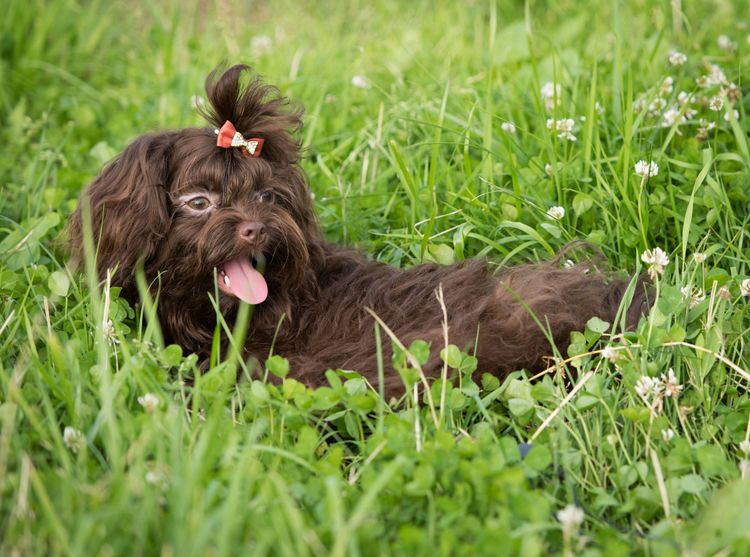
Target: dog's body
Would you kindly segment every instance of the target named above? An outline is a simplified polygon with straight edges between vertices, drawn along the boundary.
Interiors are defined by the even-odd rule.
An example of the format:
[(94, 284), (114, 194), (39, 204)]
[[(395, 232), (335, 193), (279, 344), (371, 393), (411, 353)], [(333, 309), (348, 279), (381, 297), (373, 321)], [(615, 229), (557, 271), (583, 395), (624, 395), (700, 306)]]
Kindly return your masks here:
[[(434, 292), (442, 287), (450, 342), (477, 354), (479, 370), (501, 375), (518, 368), (539, 369), (553, 352), (545, 327), (560, 350), (564, 350), (571, 331), (581, 329), (594, 316), (613, 321), (627, 285), (585, 265), (564, 269), (555, 263), (520, 266), (496, 275), (483, 260), (470, 260), (451, 266), (427, 264), (402, 271), (367, 259), (355, 251), (324, 242), (315, 218), (309, 191), (299, 165), (299, 146), (291, 134), (300, 126), (300, 114), (289, 111), (285, 100), (256, 80), (243, 89), (239, 82), (245, 67), (236, 65), (216, 79), (210, 76), (206, 87), (212, 109), (206, 116), (216, 127), (231, 122), (237, 130), (263, 147), (249, 157), (251, 147), (219, 148), (213, 130), (192, 128), (140, 137), (104, 170), (85, 193), (90, 210), (100, 276), (113, 269), (113, 284), (122, 285), (125, 297), (136, 302), (135, 274), (140, 264), (158, 296), (158, 312), (166, 339), (204, 357), (210, 353), (217, 318), (208, 293), (218, 292), (221, 311), (231, 323), (241, 299), (256, 304), (248, 333), (247, 352), (262, 362), (272, 351), (290, 359), (292, 375), (311, 385), (322, 383), (326, 368), (359, 370), (375, 385), (377, 370), (373, 311), (405, 345), (418, 338), (432, 343), (431, 356), (423, 370), (435, 377), (441, 368), (438, 353), (444, 343), (443, 310)], [(83, 211), (80, 203), (70, 225), (74, 258), (83, 258)], [(383, 341), (386, 391), (394, 394), (404, 387), (390, 365), (390, 340)], [(631, 324), (642, 311), (643, 292), (642, 288), (627, 313)], [(263, 277), (252, 267), (265, 262), (267, 266)]]

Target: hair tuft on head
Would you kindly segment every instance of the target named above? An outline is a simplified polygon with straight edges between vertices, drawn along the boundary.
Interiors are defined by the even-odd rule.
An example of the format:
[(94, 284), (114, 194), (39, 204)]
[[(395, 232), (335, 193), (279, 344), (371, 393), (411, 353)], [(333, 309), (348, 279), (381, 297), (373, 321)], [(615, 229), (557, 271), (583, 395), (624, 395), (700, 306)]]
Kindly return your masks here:
[[(302, 126), (302, 109), (291, 106), (289, 100), (281, 95), (277, 88), (266, 84), (257, 76), (250, 77), (251, 67), (239, 64), (224, 70), (218, 68), (209, 74), (205, 86), (209, 104), (208, 108), (199, 110), (202, 116), (219, 129), (228, 120), (244, 137), (259, 137), (265, 140), (261, 157), (272, 162), (283, 164), (293, 164), (298, 162), (300, 157), (300, 144), (293, 136)], [(248, 75), (248, 81), (243, 80)]]

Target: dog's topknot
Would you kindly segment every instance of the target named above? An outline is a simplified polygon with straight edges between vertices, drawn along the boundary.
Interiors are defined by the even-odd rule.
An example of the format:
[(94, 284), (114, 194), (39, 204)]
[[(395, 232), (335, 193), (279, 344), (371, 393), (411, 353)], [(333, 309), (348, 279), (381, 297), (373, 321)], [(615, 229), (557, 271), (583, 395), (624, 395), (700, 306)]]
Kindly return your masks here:
[(211, 72), (206, 80), (205, 86), (208, 99), (208, 108), (198, 110), (214, 127), (220, 127), (227, 121), (231, 122), (237, 130), (246, 137), (259, 137), (265, 140), (262, 157), (271, 162), (283, 164), (296, 164), (300, 157), (300, 146), (293, 134), (299, 131), (302, 125), (302, 108), (291, 106), (288, 99), (282, 96), (277, 88), (264, 83), (261, 78), (252, 75), (250, 66), (239, 64), (225, 70), (218, 68)]

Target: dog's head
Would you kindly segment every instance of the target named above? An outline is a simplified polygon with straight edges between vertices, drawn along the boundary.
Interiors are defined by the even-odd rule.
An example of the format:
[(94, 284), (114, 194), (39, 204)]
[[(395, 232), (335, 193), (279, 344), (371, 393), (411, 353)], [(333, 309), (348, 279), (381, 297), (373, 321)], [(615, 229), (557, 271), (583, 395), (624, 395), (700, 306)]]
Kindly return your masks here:
[[(74, 259), (83, 259), (83, 213), (90, 215), (99, 276), (104, 277), (110, 268), (114, 282), (134, 297), (136, 271), (142, 266), (148, 280), (158, 282), (161, 298), (185, 298), (187, 303), (196, 303), (195, 297), (214, 290), (217, 277), (223, 307), (231, 307), (239, 298), (254, 304), (268, 303), (281, 289), (284, 296), (305, 281), (312, 250), (321, 241), (304, 175), (299, 167), (300, 147), (292, 134), (301, 127), (300, 112), (293, 110), (276, 89), (248, 76), (248, 67), (237, 65), (221, 73), (213, 72), (206, 81), (208, 108), (202, 113), (212, 126), (144, 135), (132, 142), (87, 188), (71, 220), (70, 231)], [(230, 146), (234, 127), (238, 139), (261, 140), (257, 146)], [(223, 147), (217, 145), (218, 128), (227, 141)], [(265, 262), (265, 278), (254, 269)]]

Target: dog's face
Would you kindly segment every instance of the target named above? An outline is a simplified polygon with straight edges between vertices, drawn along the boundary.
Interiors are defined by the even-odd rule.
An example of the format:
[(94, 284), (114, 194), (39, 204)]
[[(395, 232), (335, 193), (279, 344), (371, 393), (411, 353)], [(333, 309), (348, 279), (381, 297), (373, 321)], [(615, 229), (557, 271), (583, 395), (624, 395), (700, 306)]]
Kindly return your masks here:
[[(300, 126), (299, 114), (286, 110), (287, 104), (274, 90), (255, 80), (243, 88), (239, 81), (246, 67), (236, 65), (215, 80), (210, 76), (206, 87), (211, 106), (206, 115), (213, 127), (203, 129), (189, 128), (174, 132), (144, 135), (136, 139), (87, 189), (71, 221), (71, 240), (75, 258), (83, 258), (83, 221), (87, 206), (91, 221), (99, 274), (103, 277), (110, 268), (113, 272), (113, 282), (134, 294), (136, 270), (142, 264), (147, 279), (157, 284), (161, 297), (193, 304), (199, 295), (219, 289), (222, 308), (231, 308), (240, 299), (256, 305), (270, 302), (299, 286), (309, 271), (310, 247), (319, 244), (320, 238), (304, 176), (298, 166), (299, 147), (290, 133)], [(264, 139), (263, 147), (258, 157), (250, 156), (239, 147), (219, 148), (215, 131), (224, 121), (231, 121), (244, 136)], [(265, 267), (264, 276), (255, 268)]]
[(310, 226), (313, 222), (308, 191), (296, 166), (274, 164), (264, 159), (238, 155), (216, 147), (215, 139), (202, 130), (184, 130), (178, 134), (174, 146), (166, 201), (170, 218), (169, 226), (151, 264), (162, 273), (162, 288), (169, 282), (180, 285), (184, 291), (196, 286), (204, 290), (211, 288), (216, 273), (219, 290), (231, 298), (238, 298), (252, 304), (263, 303), (268, 295), (267, 281), (255, 268), (264, 266), (269, 279), (290, 289), (301, 281), (309, 260), (308, 241), (317, 241), (317, 230)]

